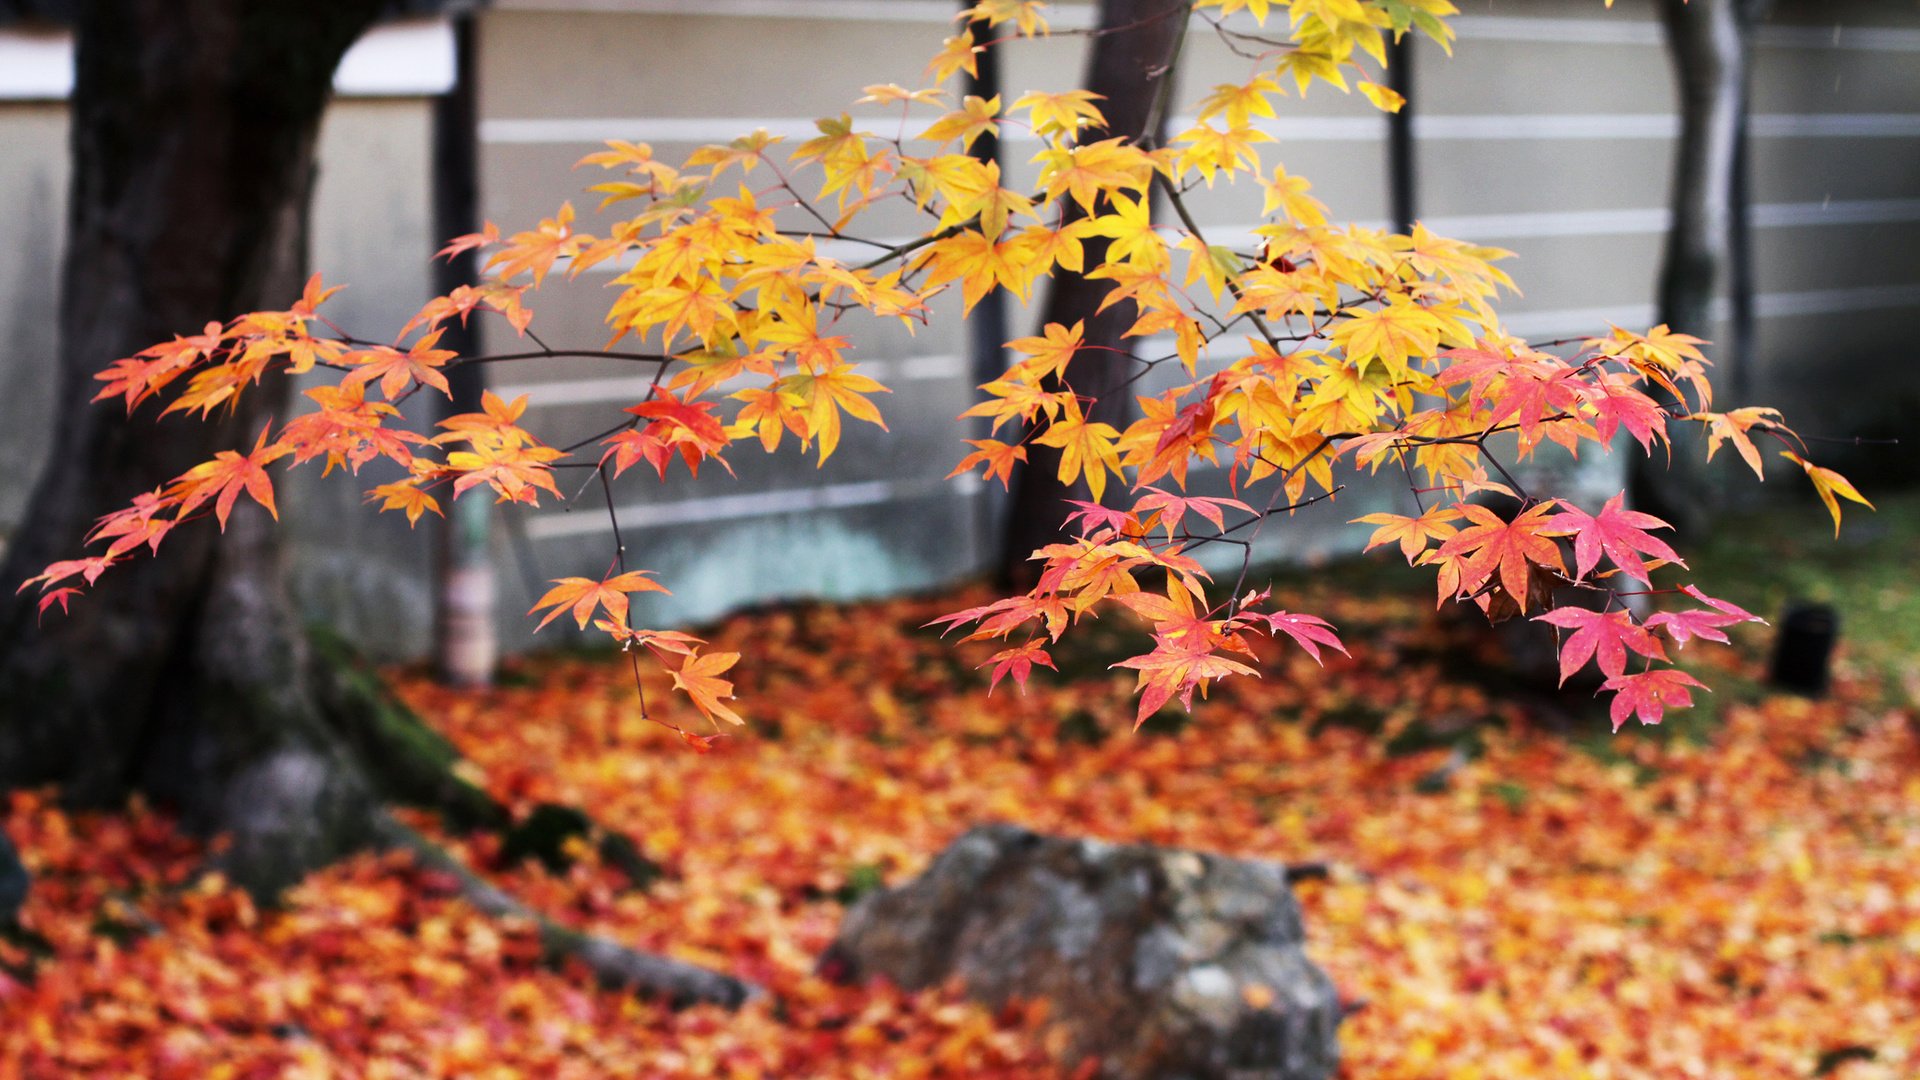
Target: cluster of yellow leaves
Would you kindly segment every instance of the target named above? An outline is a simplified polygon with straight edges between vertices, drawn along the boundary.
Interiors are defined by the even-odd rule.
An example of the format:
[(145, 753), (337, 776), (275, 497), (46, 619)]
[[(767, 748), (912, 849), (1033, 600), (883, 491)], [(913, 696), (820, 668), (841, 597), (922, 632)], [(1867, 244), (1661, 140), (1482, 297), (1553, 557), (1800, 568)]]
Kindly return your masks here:
[[(1301, 653), (1259, 647), (1270, 677), (1222, 686), (1201, 725), (1126, 734), (1131, 681), (1062, 651), (1074, 679), (995, 696), (917, 624), (984, 595), (784, 610), (734, 619), (710, 632), (717, 647), (762, 657), (742, 681), (759, 726), (702, 758), (666, 752), (636, 715), (618, 660), (550, 659), (527, 666), (518, 685), (475, 697), (404, 679), (406, 695), (461, 745), (490, 789), (522, 813), (540, 801), (592, 807), (600, 822), (630, 834), (668, 876), (641, 893), (587, 850), (566, 873), (501, 865), (495, 840), (455, 841), (461, 853), (545, 913), (614, 938), (763, 981), (785, 1005), (674, 1013), (539, 967), (530, 929), (483, 918), (401, 857), (358, 859), (312, 878), (278, 911), (259, 911), (216, 881), (186, 887), (204, 854), (151, 813), (65, 815), (41, 798), (18, 794), (1, 820), (37, 878), (21, 921), (51, 952), (0, 944), (0, 1076), (280, 1077), (699, 1076), (1054, 1077), (1042, 1008), (994, 1016), (947, 994), (830, 986), (812, 974), (852, 888), (907, 879), (968, 826), (986, 820), (1333, 867), (1330, 879), (1300, 884), (1311, 954), (1358, 1010), (1342, 1025), (1343, 1076), (1376, 1080), (1666, 1078), (1693, 1075), (1798, 1080), (1837, 1060), (1836, 1080), (1897, 1080), (1920, 1071), (1920, 871), (1920, 793), (1913, 711), (1893, 709), (1842, 660), (1834, 698), (1729, 704), (1704, 742), (1623, 736), (1599, 757), (1531, 724), (1522, 707), (1448, 676), (1434, 656), (1451, 643), (1417, 600), (1321, 590), (1282, 598), (1366, 631), (1320, 669)], [(1476, 723), (1485, 752), (1462, 765), (1417, 736)], [(1732, 674), (1755, 671), (1761, 652), (1750, 638), (1739, 652), (1714, 646), (1693, 659)]]
[[(1137, 375), (1176, 360), (1186, 379), (1138, 399), (1140, 418), (1120, 428), (1073, 386), (1086, 328), (1053, 324), (1009, 344), (1021, 356), (965, 414), (992, 425), (958, 467), (1007, 483), (1032, 446), (1057, 450), (1057, 478), (1092, 497), (1081, 537), (1036, 551), (1038, 585), (1026, 596), (972, 611), (976, 637), (1009, 638), (1037, 620), (1046, 634), (1009, 644), (995, 668), (1021, 683), (1066, 628), (1104, 603), (1148, 618), (1155, 648), (1126, 662), (1140, 672), (1143, 713), (1249, 668), (1248, 632), (1284, 632), (1307, 648), (1339, 645), (1327, 623), (1253, 609), (1257, 595), (1212, 596), (1191, 549), (1337, 493), (1336, 464), (1403, 471), (1421, 504), (1417, 517), (1369, 518), (1414, 561), (1437, 567), (1440, 597), (1472, 600), (1496, 618), (1553, 606), (1556, 587), (1593, 587), (1616, 571), (1652, 584), (1642, 551), (1664, 566), (1680, 560), (1646, 533), (1655, 519), (1588, 515), (1516, 486), (1486, 440), (1512, 430), (1523, 460), (1544, 444), (1603, 453), (1623, 430), (1651, 454), (1676, 418), (1708, 425), (1710, 455), (1727, 441), (1760, 473), (1752, 432), (1780, 438), (1839, 522), (1838, 498), (1866, 502), (1840, 475), (1815, 464), (1772, 409), (1713, 412), (1701, 340), (1659, 326), (1643, 334), (1618, 328), (1561, 356), (1507, 334), (1491, 304), (1513, 281), (1494, 264), (1511, 253), (1444, 238), (1415, 223), (1405, 235), (1331, 223), (1306, 181), (1262, 160), (1278, 98), (1321, 82), (1395, 110), (1398, 97), (1368, 78), (1387, 63), (1387, 42), (1413, 32), (1449, 45), (1449, 0), (1196, 0), (1187, 11), (1253, 48), (1242, 79), (1213, 85), (1190, 126), (1159, 145), (1137, 132), (1111, 131), (1096, 94), (1080, 91), (950, 101), (938, 84), (975, 65), (976, 30), (1028, 37), (1050, 32), (1039, 0), (981, 0), (928, 67), (930, 86), (870, 85), (859, 102), (899, 113), (885, 126), (842, 113), (790, 148), (763, 130), (667, 164), (646, 144), (616, 141), (581, 161), (620, 176), (592, 188), (621, 213), (596, 235), (579, 230), (571, 204), (534, 228), (507, 235), (494, 225), (450, 243), (445, 253), (485, 252), (486, 281), (429, 302), (390, 346), (313, 335), (325, 291), (317, 279), (290, 311), (250, 315), (118, 361), (99, 378), (131, 408), (193, 372), (167, 411), (228, 406), (272, 369), (340, 368), (340, 384), (308, 391), (319, 411), (296, 418), (246, 454), (228, 452), (100, 522), (105, 554), (57, 563), (31, 581), (62, 606), (107, 568), (208, 504), (222, 524), (240, 493), (273, 508), (265, 466), (281, 456), (357, 468), (384, 456), (408, 471), (370, 496), (413, 520), (441, 509), (434, 488), (488, 489), (510, 503), (561, 495), (552, 471), (566, 454), (518, 426), (524, 403), (492, 399), (430, 439), (392, 426), (398, 403), (423, 388), (447, 392), (446, 370), (466, 362), (589, 357), (653, 365), (656, 377), (629, 421), (604, 435), (597, 473), (618, 475), (643, 460), (662, 478), (676, 457), (692, 472), (744, 439), (774, 452), (789, 434), (824, 460), (840, 446), (845, 416), (885, 427), (873, 395), (887, 391), (849, 359), (855, 314), (916, 326), (954, 286), (967, 310), (998, 289), (1025, 302), (1042, 279), (1064, 273), (1107, 284), (1100, 311), (1116, 310), (1129, 340), (1152, 346)], [(489, 310), (527, 333), (526, 292), (604, 264), (618, 268), (605, 349), (460, 358), (435, 347), (445, 321)], [(1264, 190), (1257, 252), (1209, 243), (1185, 202), (1199, 187), (1246, 181)], [(1599, 653), (1624, 709), (1651, 723), (1688, 695), (1671, 669), (1616, 670), (1611, 650)], [(968, 151), (1010, 124), (1039, 139), (1024, 183)], [(861, 234), (871, 209), (919, 214), (919, 234), (900, 242)], [(1233, 498), (1188, 497), (1189, 472), (1207, 465), (1224, 469)], [(1635, 626), (1613, 636), (1652, 665), (1665, 651)], [(623, 603), (594, 625), (632, 642)], [(1581, 556), (1570, 572), (1560, 551), (1563, 537), (1611, 562)], [(1154, 220), (1156, 197), (1173, 203), (1179, 225)], [(1260, 24), (1255, 32), (1219, 21), (1244, 11)], [(1178, 524), (1190, 506), (1213, 530)], [(613, 352), (624, 338), (658, 352)], [(1662, 406), (1647, 388), (1694, 405)]]

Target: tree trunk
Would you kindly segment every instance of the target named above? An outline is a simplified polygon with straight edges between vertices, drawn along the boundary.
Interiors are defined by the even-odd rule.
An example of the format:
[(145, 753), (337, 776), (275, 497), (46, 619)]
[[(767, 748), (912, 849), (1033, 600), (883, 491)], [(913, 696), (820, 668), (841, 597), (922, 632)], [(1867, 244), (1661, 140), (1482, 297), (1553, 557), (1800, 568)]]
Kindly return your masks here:
[[(1164, 139), (1167, 109), (1155, 109), (1166, 81), (1175, 77), (1171, 65), (1181, 36), (1186, 32), (1186, 0), (1102, 0), (1084, 87), (1105, 98), (1098, 103), (1109, 124), (1100, 137), (1125, 136), (1157, 144)], [(1084, 320), (1084, 347), (1071, 362), (1070, 382), (1077, 395), (1097, 399), (1088, 419), (1125, 429), (1131, 415), (1131, 395), (1122, 388), (1132, 373), (1129, 341), (1121, 337), (1138, 316), (1130, 301), (1096, 313), (1111, 284), (1075, 274), (1052, 278), (1041, 322), (1069, 326)], [(998, 576), (1019, 587), (1030, 586), (1029, 553), (1061, 538), (1070, 509), (1065, 500), (1092, 498), (1083, 478), (1070, 486), (1057, 481), (1060, 449), (1028, 444), (1029, 461), (1017, 470)], [(1090, 267), (1104, 260), (1105, 239), (1086, 239), (1086, 264)], [(1068, 220), (1082, 215), (1069, 208)]]
[[(82, 8), (72, 118), (73, 184), (61, 310), (55, 445), (0, 578), (18, 583), (54, 560), (77, 556), (94, 521), (224, 449), (242, 448), (287, 402), (284, 381), (259, 388), (214, 420), (125, 418), (111, 405), (91, 405), (97, 370), (150, 344), (250, 310), (282, 308), (299, 296), (305, 272), (307, 214), (318, 132), (338, 61), (385, 0), (99, 0)], [(231, 836), (220, 865), (236, 881), (264, 897), (351, 850), (374, 844), (407, 846), (435, 865), (456, 865), (386, 814), (392, 801), (432, 807), (455, 827), (505, 827), (509, 814), (487, 794), (454, 775), (457, 752), (325, 638), (308, 638), (285, 589), (279, 535), (263, 509), (237, 506), (224, 533), (203, 520), (170, 535), (163, 556), (119, 565), (67, 614), (38, 619), (35, 598), (0, 589), (0, 787), (54, 784), (75, 803), (116, 805), (135, 791), (176, 812), (189, 830)], [(600, 978), (671, 998), (737, 1004), (757, 991), (738, 979), (641, 953), (542, 922), (550, 954), (584, 961)], [(25, 883), (9, 844), (0, 844), (0, 904), (11, 907)], [(524, 913), (462, 868), (467, 892), (483, 910)]]
[[(18, 582), (56, 559), (76, 556), (93, 521), (224, 449), (241, 448), (284, 399), (284, 386), (263, 387), (211, 422), (143, 416), (130, 423), (110, 405), (91, 405), (96, 373), (114, 358), (248, 310), (284, 306), (300, 292), (305, 262), (305, 226), (319, 124), (338, 58), (378, 11), (378, 0), (316, 4), (235, 0), (86, 4), (80, 12), (72, 127), (73, 177), (61, 306), (55, 446), (2, 571), (7, 582)], [(263, 512), (236, 511), (224, 536), (205, 522), (178, 531), (160, 560), (134, 560), (110, 574), (70, 615), (38, 620), (31, 595), (0, 602), (0, 785), (56, 783), (76, 801), (111, 803), (138, 789), (176, 808), (193, 829), (234, 832), (228, 868), (251, 886), (268, 890), (369, 836), (370, 792), (318, 719), (303, 638), (280, 578), (280, 547)]]
[[(1752, 283), (1732, 265), (1740, 226), (1740, 163), (1746, 126), (1750, 20), (1743, 16), (1741, 0), (1662, 0), (1661, 8), (1678, 85), (1680, 122), (1672, 196), (1672, 214), (1658, 292), (1658, 319), (1674, 330), (1710, 339), (1714, 334), (1714, 299), (1727, 284)], [(1679, 532), (1697, 535), (1705, 529), (1714, 500), (1696, 424), (1673, 424), (1676, 445), (1671, 464), (1663, 458), (1639, 462), (1634, 481), (1634, 498), (1643, 508), (1673, 523)], [(1733, 347), (1743, 350), (1751, 336), (1750, 328), (1735, 326)], [(1734, 303), (1735, 310), (1750, 311), (1750, 304)]]

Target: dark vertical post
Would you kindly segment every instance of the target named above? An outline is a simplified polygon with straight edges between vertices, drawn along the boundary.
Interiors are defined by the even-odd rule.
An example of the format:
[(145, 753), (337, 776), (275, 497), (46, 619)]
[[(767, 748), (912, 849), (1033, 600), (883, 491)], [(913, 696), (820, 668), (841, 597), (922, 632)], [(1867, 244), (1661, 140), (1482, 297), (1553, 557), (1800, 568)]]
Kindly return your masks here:
[(1839, 634), (1839, 615), (1831, 605), (1795, 601), (1787, 606), (1782, 619), (1769, 669), (1769, 681), (1772, 686), (1813, 697), (1824, 696), (1829, 684), (1831, 659)]
[[(498, 651), (495, 627), (495, 588), (490, 549), (490, 506), (484, 498), (447, 498), (445, 523), (441, 526), (435, 581), (435, 663), (441, 678), (456, 686), (482, 686), (491, 681)], [(433, 118), (433, 219), (436, 235), (442, 240), (478, 230), (477, 100), (475, 84), (475, 26), (472, 14), (454, 15), (455, 73), (453, 86), (435, 103)], [(443, 416), (480, 411), (485, 367), (460, 367), (448, 375), (452, 398), (442, 403)], [(435, 289), (441, 296), (477, 279), (477, 255), (470, 251), (436, 264)], [(447, 322), (440, 346), (468, 356), (478, 351), (478, 327), (459, 321)]]
[[(1004, 345), (1008, 337), (1008, 306), (1005, 292), (997, 288), (987, 293), (974, 307), (967, 320), (970, 385), (977, 386), (1000, 378), (1007, 368)], [(979, 491), (971, 518), (975, 525), (977, 548), (988, 561), (996, 557), (1007, 501), (995, 487), (987, 486)], [(990, 42), (976, 56), (977, 73), (966, 78), (965, 93), (989, 100), (1003, 92), (999, 61), (1002, 50)], [(975, 141), (970, 153), (983, 163), (1000, 161), (998, 135), (988, 132)], [(974, 421), (967, 437), (984, 438), (990, 434), (990, 422), (986, 417)], [(962, 10), (971, 6), (970, 0), (960, 0)]]
[(1389, 88), (1401, 95), (1406, 102), (1397, 113), (1387, 114), (1389, 207), (1394, 230), (1403, 234), (1409, 232), (1416, 217), (1416, 165), (1413, 126), (1414, 101), (1412, 64), (1413, 38), (1409, 32), (1389, 42), (1386, 73)]
[[(1005, 291), (995, 289), (987, 294), (974, 308), (968, 320), (971, 355), (971, 375), (976, 384), (998, 379), (1005, 369), (1003, 348), (1006, 338), (1007, 312)], [(1000, 47), (989, 43), (976, 56), (977, 74), (968, 76), (965, 93), (989, 100), (1002, 93), (999, 65)], [(989, 132), (977, 139), (969, 153), (982, 163), (999, 162), (999, 141), (996, 134)], [(963, 2), (962, 8), (973, 6)]]

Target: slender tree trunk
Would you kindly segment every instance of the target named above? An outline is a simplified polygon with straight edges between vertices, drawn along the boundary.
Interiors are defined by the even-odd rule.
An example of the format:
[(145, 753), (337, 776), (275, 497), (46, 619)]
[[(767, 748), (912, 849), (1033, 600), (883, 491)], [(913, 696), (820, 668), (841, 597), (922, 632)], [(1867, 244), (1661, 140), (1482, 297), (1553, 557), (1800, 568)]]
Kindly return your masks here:
[[(1098, 137), (1150, 138), (1155, 145), (1165, 138), (1166, 110), (1154, 110), (1166, 81), (1175, 78), (1170, 65), (1179, 36), (1186, 32), (1187, 0), (1102, 0), (1084, 87), (1105, 98), (1098, 103), (1109, 125)], [(1088, 418), (1124, 429), (1131, 415), (1131, 396), (1122, 388), (1132, 372), (1129, 341), (1122, 336), (1138, 315), (1130, 301), (1096, 312), (1111, 283), (1068, 274), (1051, 280), (1041, 321), (1069, 326), (1084, 320), (1086, 347), (1072, 361), (1069, 380), (1076, 394), (1097, 400)], [(1029, 462), (1016, 473), (999, 576), (1024, 586), (1030, 552), (1060, 539), (1070, 507), (1065, 500), (1092, 498), (1083, 479), (1070, 486), (1058, 482), (1059, 449), (1029, 444)], [(1104, 259), (1105, 240), (1086, 240), (1088, 267)]]
[[(1707, 338), (1714, 337), (1714, 299), (1724, 291), (1751, 286), (1750, 272), (1734, 263), (1747, 257), (1742, 202), (1745, 196), (1741, 158), (1744, 153), (1751, 18), (1741, 9), (1759, 7), (1741, 0), (1662, 0), (1661, 9), (1677, 80), (1681, 128), (1677, 145), (1670, 225), (1657, 297), (1658, 319), (1674, 330)], [(1699, 534), (1706, 526), (1715, 501), (1694, 425), (1675, 424), (1676, 446), (1671, 465), (1664, 458), (1641, 462), (1635, 476), (1634, 497), (1642, 507), (1672, 522), (1683, 533)], [(1721, 353), (1735, 370), (1746, 368), (1752, 332), (1736, 322)], [(1751, 301), (1734, 297), (1732, 311), (1751, 319)]]

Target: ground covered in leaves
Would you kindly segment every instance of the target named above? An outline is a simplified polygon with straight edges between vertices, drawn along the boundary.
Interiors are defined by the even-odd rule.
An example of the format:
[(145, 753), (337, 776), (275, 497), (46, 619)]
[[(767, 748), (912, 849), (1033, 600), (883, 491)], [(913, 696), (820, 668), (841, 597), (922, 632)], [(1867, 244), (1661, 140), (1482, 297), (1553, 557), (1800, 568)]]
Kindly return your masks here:
[[(624, 665), (610, 657), (553, 657), (521, 664), (501, 690), (464, 697), (403, 676), (404, 693), (468, 752), (485, 783), (523, 810), (545, 801), (578, 804), (632, 837), (666, 873), (643, 892), (583, 847), (570, 870), (504, 864), (495, 839), (456, 842), (463, 854), (544, 911), (578, 926), (763, 981), (779, 1000), (732, 1014), (704, 1008), (675, 1013), (540, 966), (531, 930), (475, 915), (442, 880), (397, 856), (360, 858), (312, 879), (269, 912), (199, 871), (205, 853), (153, 812), (69, 816), (46, 795), (14, 795), (3, 819), (37, 879), (18, 934), (0, 942), (0, 1077), (1050, 1076), (1044, 1007), (988, 1014), (949, 994), (832, 987), (810, 973), (850, 897), (914, 873), (951, 838), (983, 819), (1330, 866), (1330, 877), (1302, 884), (1312, 952), (1357, 1008), (1342, 1032), (1347, 1077), (1910, 1077), (1920, 1074), (1920, 758), (1914, 724), (1920, 660), (1873, 634), (1915, 603), (1902, 575), (1839, 590), (1866, 636), (1842, 654), (1836, 693), (1820, 702), (1760, 690), (1768, 630), (1688, 650), (1691, 668), (1719, 691), (1684, 725), (1606, 736), (1604, 714), (1530, 690), (1477, 651), (1472, 632), (1434, 620), (1416, 582), (1382, 592), (1365, 570), (1302, 577), (1286, 604), (1333, 620), (1354, 654), (1318, 667), (1296, 651), (1275, 650), (1263, 678), (1222, 685), (1190, 721), (1166, 711), (1129, 733), (1131, 676), (1104, 666), (1127, 651), (1110, 625), (1060, 651), (1062, 674), (1037, 673), (1030, 693), (987, 693), (977, 656), (918, 627), (977, 594), (848, 607), (807, 606), (741, 616), (711, 630), (716, 647), (742, 651), (740, 705), (754, 725), (701, 757), (639, 719)], [(1723, 593), (1770, 614), (1779, 600), (1759, 584)]]

